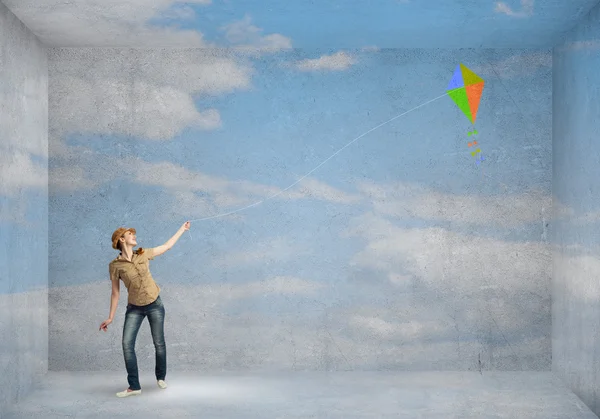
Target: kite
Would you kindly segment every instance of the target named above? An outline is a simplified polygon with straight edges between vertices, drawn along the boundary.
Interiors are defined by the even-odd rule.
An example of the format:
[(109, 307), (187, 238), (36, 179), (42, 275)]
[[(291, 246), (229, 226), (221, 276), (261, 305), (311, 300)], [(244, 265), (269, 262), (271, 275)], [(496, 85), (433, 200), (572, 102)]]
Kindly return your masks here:
[[(484, 86), (484, 80), (467, 67), (461, 63), (456, 68), (453, 76), (447, 88), (447, 93), (459, 108), (474, 126), (480, 101)], [(484, 158), (478, 146), (471, 154), (476, 157), (477, 166)], [(469, 147), (478, 145), (476, 141), (467, 143)], [(468, 135), (477, 134), (476, 129), (468, 133)]]

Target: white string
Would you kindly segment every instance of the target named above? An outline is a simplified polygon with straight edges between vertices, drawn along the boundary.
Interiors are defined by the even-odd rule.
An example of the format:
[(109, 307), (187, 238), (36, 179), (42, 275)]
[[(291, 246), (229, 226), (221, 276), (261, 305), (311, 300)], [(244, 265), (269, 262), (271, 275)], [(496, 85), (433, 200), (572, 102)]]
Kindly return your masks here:
[(359, 139), (377, 129), (385, 125), (398, 118), (407, 114), (432, 102), (448, 95), (448, 93), (444, 93), (444, 94), (428, 101), (405, 112), (394, 117), (365, 132), (348, 143), (333, 154), (321, 163), (292, 184), (269, 197), (260, 201), (254, 203), (242, 208), (228, 212), (216, 215), (193, 220), (189, 221), (202, 221), (225, 216), (233, 214), (258, 205), (273, 198), (290, 189), (323, 165), (347, 147), (355, 142)]

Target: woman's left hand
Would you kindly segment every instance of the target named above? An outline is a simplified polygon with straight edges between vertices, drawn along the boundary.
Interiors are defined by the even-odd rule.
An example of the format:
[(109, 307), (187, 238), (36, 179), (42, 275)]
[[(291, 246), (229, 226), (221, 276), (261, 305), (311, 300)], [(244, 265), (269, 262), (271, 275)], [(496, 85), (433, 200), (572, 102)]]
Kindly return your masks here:
[(190, 221), (188, 221), (182, 225), (183, 230), (185, 231), (189, 230), (191, 225)]

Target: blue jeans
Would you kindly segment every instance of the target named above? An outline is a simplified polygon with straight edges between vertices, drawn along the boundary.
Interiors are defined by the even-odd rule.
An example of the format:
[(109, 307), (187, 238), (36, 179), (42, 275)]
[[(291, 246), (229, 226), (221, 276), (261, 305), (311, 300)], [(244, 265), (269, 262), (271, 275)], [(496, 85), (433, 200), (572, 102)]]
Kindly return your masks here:
[(164, 327), (165, 309), (160, 296), (153, 303), (143, 306), (138, 306), (128, 303), (124, 322), (122, 342), (124, 357), (128, 378), (129, 387), (133, 390), (140, 390), (137, 360), (135, 352), (135, 343), (141, 324), (147, 315), (155, 348), (155, 374), (157, 380), (165, 380), (167, 366), (166, 359), (166, 346), (164, 336)]

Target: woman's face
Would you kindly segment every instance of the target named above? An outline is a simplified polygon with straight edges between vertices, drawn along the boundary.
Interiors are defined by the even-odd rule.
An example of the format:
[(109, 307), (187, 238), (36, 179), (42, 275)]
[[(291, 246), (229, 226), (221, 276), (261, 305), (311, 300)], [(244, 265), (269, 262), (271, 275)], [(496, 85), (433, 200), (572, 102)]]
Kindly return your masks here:
[(132, 247), (137, 245), (136, 236), (133, 232), (130, 231), (126, 231), (123, 236), (124, 242), (123, 244), (132, 246)]

